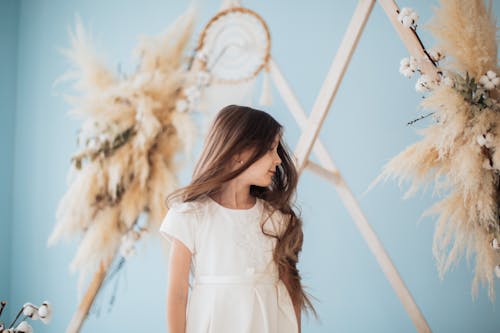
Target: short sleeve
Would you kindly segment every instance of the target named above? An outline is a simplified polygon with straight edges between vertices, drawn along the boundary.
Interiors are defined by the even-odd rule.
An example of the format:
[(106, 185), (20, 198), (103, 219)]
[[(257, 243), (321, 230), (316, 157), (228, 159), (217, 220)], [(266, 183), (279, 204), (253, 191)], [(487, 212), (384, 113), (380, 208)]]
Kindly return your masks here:
[(195, 210), (190, 208), (188, 203), (175, 203), (169, 209), (162, 222), (159, 230), (161, 234), (168, 242), (172, 242), (173, 238), (175, 238), (183, 243), (194, 255), (195, 251), (195, 232), (197, 217)]

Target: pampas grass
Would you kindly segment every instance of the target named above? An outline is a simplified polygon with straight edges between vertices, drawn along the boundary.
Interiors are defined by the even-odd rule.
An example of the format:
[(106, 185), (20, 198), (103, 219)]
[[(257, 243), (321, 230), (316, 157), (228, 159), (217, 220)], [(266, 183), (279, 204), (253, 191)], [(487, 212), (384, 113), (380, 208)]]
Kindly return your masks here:
[[(423, 216), (436, 215), (437, 219), (433, 243), (433, 251), (439, 275), (442, 280), (446, 272), (454, 267), (465, 254), (468, 263), (475, 258), (474, 278), (472, 284), (472, 297), (477, 298), (479, 284), (488, 284), (488, 295), (491, 301), (495, 300), (494, 279), (494, 267), (500, 264), (500, 252), (491, 246), (491, 240), (500, 238), (499, 206), (500, 138), (500, 106), (496, 98), (498, 91), (489, 93), (476, 84), (487, 71), (492, 70), (498, 73), (496, 21), (491, 12), (491, 2), (487, 8), (482, 0), (441, 0), (439, 8), (435, 8), (435, 16), (427, 26), (438, 41), (438, 48), (446, 54), (446, 63), (439, 69), (446, 77), (454, 79), (454, 88), (445, 83), (434, 87), (421, 104), (422, 108), (433, 111), (433, 123), (420, 131), (421, 140), (411, 145), (389, 162), (370, 188), (379, 181), (394, 178), (398, 179), (400, 184), (409, 180), (410, 185), (404, 197), (408, 197), (433, 183), (434, 194), (443, 197), (425, 212)], [(478, 137), (487, 134), (494, 139), (492, 146), (488, 148), (478, 143)]]
[(166, 211), (163, 198), (177, 187), (177, 173), (181, 165), (175, 159), (177, 152), (190, 152), (196, 131), (190, 114), (179, 114), (175, 107), (182, 89), (190, 80), (190, 75), (183, 67), (186, 59), (184, 53), (193, 30), (194, 12), (192, 8), (182, 16), (162, 35), (155, 37), (142, 37), (134, 53), (139, 59), (137, 70), (128, 77), (120, 77), (105, 67), (95, 54), (90, 39), (78, 18), (75, 31), (71, 36), (71, 48), (63, 52), (75, 67), (57, 81), (72, 79), (78, 94), (67, 97), (73, 107), (68, 113), (84, 119), (78, 137), (78, 150), (72, 158), (71, 176), (68, 190), (61, 200), (56, 214), (57, 222), (47, 242), (52, 246), (61, 239), (80, 238), (79, 248), (70, 266), (71, 270), (80, 272), (79, 292), (86, 277), (96, 271), (102, 263), (110, 263), (118, 249), (123, 235), (130, 231), (143, 210), (148, 213), (147, 229), (157, 230)]

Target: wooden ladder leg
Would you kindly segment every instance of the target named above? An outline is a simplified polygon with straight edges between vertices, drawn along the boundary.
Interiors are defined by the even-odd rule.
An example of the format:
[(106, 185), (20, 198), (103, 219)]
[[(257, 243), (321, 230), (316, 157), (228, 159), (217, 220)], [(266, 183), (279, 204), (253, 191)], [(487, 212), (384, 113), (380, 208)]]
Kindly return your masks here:
[(99, 291), (106, 276), (112, 261), (110, 259), (109, 263), (103, 263), (102, 261), (98, 270), (95, 274), (77, 310), (74, 314), (66, 331), (66, 333), (78, 333), (88, 315), (90, 309)]

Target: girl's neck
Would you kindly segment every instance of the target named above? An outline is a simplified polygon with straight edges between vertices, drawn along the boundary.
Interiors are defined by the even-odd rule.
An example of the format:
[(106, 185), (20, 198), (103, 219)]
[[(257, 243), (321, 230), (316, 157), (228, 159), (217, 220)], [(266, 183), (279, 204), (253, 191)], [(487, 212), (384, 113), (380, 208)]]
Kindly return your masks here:
[(213, 199), (223, 206), (230, 208), (237, 209), (246, 209), (254, 206), (256, 202), (256, 198), (250, 194), (250, 186), (246, 185), (242, 185), (238, 186), (236, 182), (231, 181), (220, 189), (221, 190), (213, 195), (212, 198)]

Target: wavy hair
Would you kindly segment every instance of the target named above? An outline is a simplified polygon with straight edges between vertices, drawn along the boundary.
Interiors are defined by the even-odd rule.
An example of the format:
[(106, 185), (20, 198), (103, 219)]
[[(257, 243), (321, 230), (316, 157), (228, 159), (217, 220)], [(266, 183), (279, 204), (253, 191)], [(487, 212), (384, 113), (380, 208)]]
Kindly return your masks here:
[[(205, 139), (201, 155), (196, 165), (190, 184), (171, 193), (167, 198), (167, 208), (170, 202), (178, 198), (184, 202), (194, 201), (200, 198), (218, 193), (224, 183), (236, 177), (252, 164), (268, 152), (276, 136), (283, 134), (283, 126), (279, 123), (269, 114), (263, 111), (244, 106), (228, 105), (220, 110), (212, 121), (209, 131)], [(263, 222), (260, 227), (264, 235), (278, 239), (273, 253), (273, 259), (277, 265), (280, 278), (287, 281), (290, 294), (293, 304), (301, 310), (310, 311), (318, 318), (317, 313), (310, 299), (311, 295), (304, 290), (297, 265), (303, 242), (302, 220), (293, 208), (292, 198), (295, 194), (298, 180), (298, 175), (292, 155), (284, 142), (280, 139), (277, 150), (281, 163), (277, 168), (270, 185), (266, 187), (250, 185), (250, 195), (263, 199), (268, 215), (265, 221), (278, 209), (285, 217), (285, 226), (280, 234), (276, 235), (266, 233)], [(250, 158), (238, 168), (229, 172), (227, 166), (231, 165), (232, 157), (248, 149), (252, 150)]]

